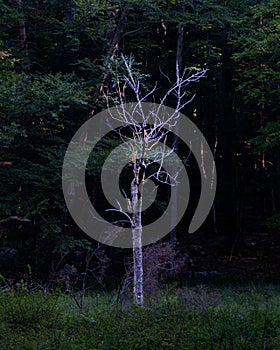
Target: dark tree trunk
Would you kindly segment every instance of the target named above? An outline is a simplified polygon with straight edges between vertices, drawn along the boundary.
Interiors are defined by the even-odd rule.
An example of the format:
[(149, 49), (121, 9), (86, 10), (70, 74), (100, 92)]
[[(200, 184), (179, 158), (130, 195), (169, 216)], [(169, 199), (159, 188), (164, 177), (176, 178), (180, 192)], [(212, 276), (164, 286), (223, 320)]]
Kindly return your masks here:
[(17, 2), (19, 9), (20, 14), (21, 12), (22, 17), (19, 22), (19, 29), (20, 45), (20, 49), (22, 57), (20, 63), (18, 67), (20, 72), (29, 72), (31, 69), (31, 65), (30, 60), (28, 56), (27, 45), (27, 37), (26, 24), (24, 19), (23, 6), (23, 1), (21, 0), (17, 0)]
[[(182, 68), (183, 45), (184, 35), (184, 26), (181, 24), (179, 24), (178, 29), (177, 42), (176, 63), (176, 69), (180, 74), (180, 72)], [(176, 245), (177, 235), (177, 231), (176, 227), (177, 219), (177, 201), (176, 199), (172, 208), (171, 221), (171, 228), (170, 237), (172, 244)], [(172, 147), (176, 152), (178, 149), (178, 125), (176, 124), (174, 132), (174, 134), (172, 142)], [(178, 188), (176, 185), (174, 189), (175, 194), (175, 198), (177, 199), (178, 195)]]
[(237, 170), (235, 162), (235, 146), (236, 129), (235, 116), (232, 109), (234, 92), (232, 71), (230, 68), (230, 59), (226, 52), (224, 55), (223, 69), (220, 78), (220, 99), (219, 103), (220, 125), (220, 143), (222, 159), (219, 177), (221, 194), (220, 208), (222, 215), (219, 230), (221, 234), (226, 236), (225, 244), (231, 251), (231, 255), (242, 244), (242, 234), (240, 224), (240, 196), (237, 195), (240, 191), (237, 175)]

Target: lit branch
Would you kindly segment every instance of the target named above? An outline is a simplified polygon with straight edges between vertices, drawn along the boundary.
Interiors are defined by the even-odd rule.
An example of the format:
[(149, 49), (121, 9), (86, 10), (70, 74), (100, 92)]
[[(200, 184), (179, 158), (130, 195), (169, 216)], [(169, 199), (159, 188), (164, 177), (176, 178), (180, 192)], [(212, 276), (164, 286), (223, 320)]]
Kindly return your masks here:
[(4, 224), (11, 221), (29, 222), (30, 222), (30, 219), (24, 218), (17, 216), (10, 216), (10, 217), (3, 219), (0, 220), (0, 225)]

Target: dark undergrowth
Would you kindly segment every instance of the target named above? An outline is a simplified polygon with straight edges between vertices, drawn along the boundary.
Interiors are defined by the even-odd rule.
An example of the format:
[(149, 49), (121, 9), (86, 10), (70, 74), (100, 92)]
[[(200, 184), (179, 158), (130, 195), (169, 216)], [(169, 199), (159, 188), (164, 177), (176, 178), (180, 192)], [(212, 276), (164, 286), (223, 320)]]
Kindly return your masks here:
[(60, 292), (51, 292), (31, 291), (26, 288), (22, 288), (16, 291), (5, 289), (0, 294), (0, 349), (14, 349), (22, 350), (33, 349), (89, 350), (98, 349), (166, 349), (203, 350), (240, 349), (249, 350), (280, 349), (280, 285), (269, 283), (228, 283), (221, 284), (210, 284), (190, 283), (180, 286), (174, 284), (166, 288), (147, 301), (145, 307), (129, 304), (123, 306), (117, 305), (117, 297), (115, 293), (86, 295), (82, 308), (78, 307), (72, 295), (65, 295)]

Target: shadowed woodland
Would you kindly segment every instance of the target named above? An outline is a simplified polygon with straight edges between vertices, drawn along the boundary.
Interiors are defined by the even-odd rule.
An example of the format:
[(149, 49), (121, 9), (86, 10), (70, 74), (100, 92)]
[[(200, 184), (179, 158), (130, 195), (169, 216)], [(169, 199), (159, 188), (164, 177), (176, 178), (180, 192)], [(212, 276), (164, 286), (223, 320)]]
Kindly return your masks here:
[[(187, 98), (193, 100), (181, 111), (198, 126), (207, 140), (214, 156), (217, 170), (217, 190), (215, 200), (207, 219), (197, 232), (189, 234), (188, 227), (198, 202), (201, 188), (199, 170), (195, 159), (186, 145), (172, 134), (167, 138), (167, 145), (176, 147), (178, 155), (185, 160), (191, 186), (189, 206), (182, 220), (163, 240), (143, 249), (144, 293), (154, 298), (165, 283), (186, 278), (230, 277), (250, 278), (255, 281), (279, 278), (280, 257), (280, 117), (279, 113), (280, 55), (280, 0), (260, 1), (173, 0), (159, 1), (113, 0), (109, 1), (77, 0), (0, 0), (0, 270), (3, 288), (14, 289), (32, 286), (44, 291), (58, 287), (72, 295), (82, 310), (85, 302), (85, 289), (109, 291), (117, 288), (117, 302), (127, 304), (133, 279), (133, 265), (131, 250), (101, 245), (82, 232), (72, 219), (66, 207), (62, 193), (61, 176), (63, 160), (68, 144), (76, 131), (89, 118), (117, 102), (116, 90), (125, 83), (126, 66), (123, 57), (131, 63), (130, 70), (148, 92), (157, 87), (148, 102), (160, 102), (165, 92), (176, 78), (176, 70), (185, 68), (192, 74), (206, 70), (206, 74), (187, 87)], [(100, 173), (105, 159), (119, 142), (112, 134), (97, 143), (95, 152), (87, 163), (86, 182), (89, 198), (99, 212), (108, 221), (118, 223), (119, 218), (116, 213), (107, 211), (109, 205), (102, 191)], [(143, 213), (143, 224), (150, 223), (164, 212), (170, 195), (168, 185), (157, 182), (158, 194), (152, 207)], [(123, 171), (120, 186), (127, 189), (131, 182), (129, 164)], [(167, 106), (175, 107), (176, 100), (171, 94), (166, 101)], [(133, 102), (133, 94), (127, 89), (125, 98), (127, 102)]]

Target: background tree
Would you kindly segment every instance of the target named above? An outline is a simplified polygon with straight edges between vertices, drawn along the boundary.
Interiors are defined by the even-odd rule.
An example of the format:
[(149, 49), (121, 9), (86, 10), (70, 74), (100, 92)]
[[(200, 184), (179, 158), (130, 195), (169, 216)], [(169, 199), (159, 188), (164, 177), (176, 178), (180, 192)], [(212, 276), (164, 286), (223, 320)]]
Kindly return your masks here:
[(252, 150), (256, 157), (254, 160), (254, 183), (249, 185), (258, 186), (259, 207), (256, 212), (262, 217), (266, 217), (279, 212), (279, 200), (280, 198), (279, 187), (280, 170), (279, 165), (280, 160), (279, 147), (279, 132), (280, 128), (279, 119), (279, 83), (280, 79), (279, 60), (279, 38), (280, 30), (279, 26), (280, 6), (279, 1), (273, 1), (269, 2), (261, 2), (254, 6), (250, 7), (248, 14), (244, 18), (239, 21), (238, 37), (233, 39), (236, 46), (236, 51), (233, 56), (236, 63), (236, 72), (238, 97), (244, 102), (240, 113), (245, 114), (247, 119), (253, 127), (254, 133), (248, 133), (248, 139), (255, 134), (255, 130), (258, 129), (259, 136), (252, 138), (247, 145)]

